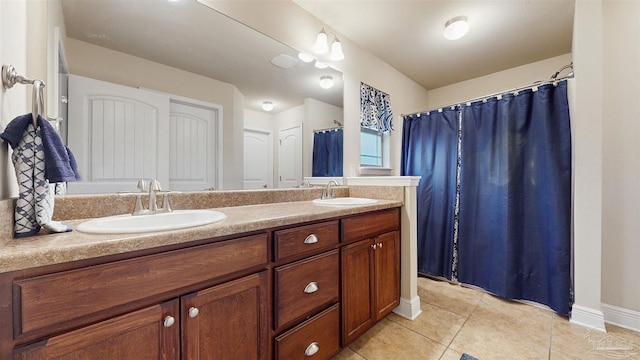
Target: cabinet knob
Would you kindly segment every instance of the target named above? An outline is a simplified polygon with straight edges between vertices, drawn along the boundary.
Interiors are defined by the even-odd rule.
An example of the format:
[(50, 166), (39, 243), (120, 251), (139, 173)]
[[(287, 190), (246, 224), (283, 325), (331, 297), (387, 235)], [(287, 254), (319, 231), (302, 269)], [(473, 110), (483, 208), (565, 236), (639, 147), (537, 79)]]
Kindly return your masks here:
[(383, 243), (378, 243), (378, 247), (381, 248), (383, 247)]
[(319, 345), (317, 342), (313, 342), (306, 348), (305, 353), (305, 355), (308, 357), (315, 355), (319, 350)]
[(305, 238), (304, 243), (305, 244), (314, 244), (318, 242), (319, 241), (318, 237), (314, 234), (311, 234)]
[(188, 314), (190, 318), (195, 318), (199, 313), (199, 312), (198, 308), (194, 307), (192, 307), (188, 309)]
[(377, 244), (372, 244), (371, 247), (375, 250), (377, 246)]
[(164, 320), (164, 327), (171, 327), (175, 322), (175, 318), (171, 316), (166, 316)]
[(311, 282), (305, 287), (304, 292), (308, 294), (316, 292), (319, 288), (317, 282)]

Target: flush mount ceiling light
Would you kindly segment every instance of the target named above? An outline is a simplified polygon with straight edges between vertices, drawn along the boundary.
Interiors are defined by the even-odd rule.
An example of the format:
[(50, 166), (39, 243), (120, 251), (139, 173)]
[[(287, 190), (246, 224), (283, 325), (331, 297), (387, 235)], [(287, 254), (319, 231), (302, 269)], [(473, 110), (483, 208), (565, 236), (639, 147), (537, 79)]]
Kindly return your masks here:
[(326, 89), (333, 87), (334, 83), (333, 77), (331, 76), (321, 76), (319, 84), (321, 88)]
[(274, 108), (274, 106), (272, 102), (270, 101), (264, 101), (262, 104), (262, 109), (265, 111), (272, 111)]
[(447, 21), (445, 25), (445, 29), (443, 35), (446, 39), (451, 40), (456, 40), (461, 38), (466, 35), (469, 29), (469, 25), (466, 16), (457, 16)]
[(330, 59), (334, 61), (338, 61), (344, 59), (344, 54), (342, 50), (342, 46), (340, 42), (335, 34), (327, 34), (323, 28), (318, 34), (316, 40), (314, 47), (314, 52), (318, 54), (326, 54), (329, 50), (329, 43), (328, 41), (329, 35), (333, 35), (334, 39), (331, 45)]

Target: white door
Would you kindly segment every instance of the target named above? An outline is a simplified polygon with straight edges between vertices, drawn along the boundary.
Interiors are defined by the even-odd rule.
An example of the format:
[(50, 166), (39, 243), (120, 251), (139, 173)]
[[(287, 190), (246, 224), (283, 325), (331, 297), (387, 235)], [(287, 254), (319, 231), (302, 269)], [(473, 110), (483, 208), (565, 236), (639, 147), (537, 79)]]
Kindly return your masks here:
[(168, 145), (170, 149), (169, 162), (169, 178), (168, 189), (181, 191), (215, 189), (217, 188), (217, 145), (218, 112), (217, 108), (172, 99), (170, 105), (170, 128)]
[(303, 150), (302, 143), (302, 124), (292, 127), (279, 130), (279, 156), (278, 160), (279, 168), (279, 188), (290, 188), (302, 184), (302, 154)]
[(68, 134), (68, 145), (76, 157), (81, 181), (68, 183), (68, 193), (92, 193), (126, 191), (138, 191), (136, 186), (139, 179), (157, 179), (163, 184), (169, 184), (169, 148), (168, 144), (169, 122), (169, 99), (167, 95), (151, 92), (74, 75), (69, 75)]
[(273, 188), (273, 163), (272, 158), (273, 148), (271, 132), (262, 130), (244, 128), (244, 189)]

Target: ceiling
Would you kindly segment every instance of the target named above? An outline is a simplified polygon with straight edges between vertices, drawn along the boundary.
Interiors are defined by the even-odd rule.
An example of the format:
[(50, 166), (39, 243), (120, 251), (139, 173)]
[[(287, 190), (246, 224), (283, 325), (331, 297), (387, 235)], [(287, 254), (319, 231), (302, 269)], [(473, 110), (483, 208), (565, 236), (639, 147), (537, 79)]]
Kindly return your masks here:
[[(446, 0), (292, 0), (334, 30), (380, 58), (425, 88), (432, 89), (559, 55), (571, 52), (574, 0), (480, 0), (468, 1)], [(152, 0), (61, 0), (68, 36), (201, 75), (234, 84), (245, 97), (246, 107), (258, 110), (263, 100), (273, 100), (277, 111), (301, 104), (306, 96), (342, 107), (342, 78), (340, 73), (332, 69), (320, 70), (301, 62), (287, 70), (273, 66), (269, 61), (278, 54), (297, 55), (296, 51), (192, 0), (175, 2)], [(452, 41), (443, 38), (444, 23), (450, 18), (464, 14), (469, 20), (470, 32), (460, 40)], [(318, 88), (319, 76), (333, 75), (337, 83), (333, 93)], [(263, 2), (277, 0), (246, 0)], [(350, 56), (345, 46), (345, 56)]]
[[(425, 88), (432, 89), (571, 52), (574, 5), (575, 0), (475, 0), (471, 1), (441, 0), (292, 0), (327, 25), (377, 56)], [(467, 16), (470, 27), (469, 34), (457, 41), (446, 40), (442, 35), (446, 21), (460, 15)]]

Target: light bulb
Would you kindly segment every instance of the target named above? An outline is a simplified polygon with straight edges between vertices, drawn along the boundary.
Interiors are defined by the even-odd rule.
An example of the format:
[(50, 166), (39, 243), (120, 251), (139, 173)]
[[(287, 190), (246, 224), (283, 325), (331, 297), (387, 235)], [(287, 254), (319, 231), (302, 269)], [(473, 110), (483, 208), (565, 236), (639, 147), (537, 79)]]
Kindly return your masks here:
[(338, 61), (344, 59), (344, 54), (342, 50), (341, 42), (336, 37), (331, 46), (331, 52), (330, 59), (334, 61)]
[(314, 47), (314, 52), (318, 54), (323, 54), (327, 52), (328, 50), (328, 40), (327, 33), (322, 28), (321, 32), (318, 33)]
[(315, 59), (311, 56), (302, 52), (298, 54), (298, 58), (302, 61), (306, 63), (308, 63), (314, 60)]
[(320, 61), (316, 61), (315, 63), (315, 67), (319, 69), (324, 69), (328, 67), (328, 64), (325, 63)]

